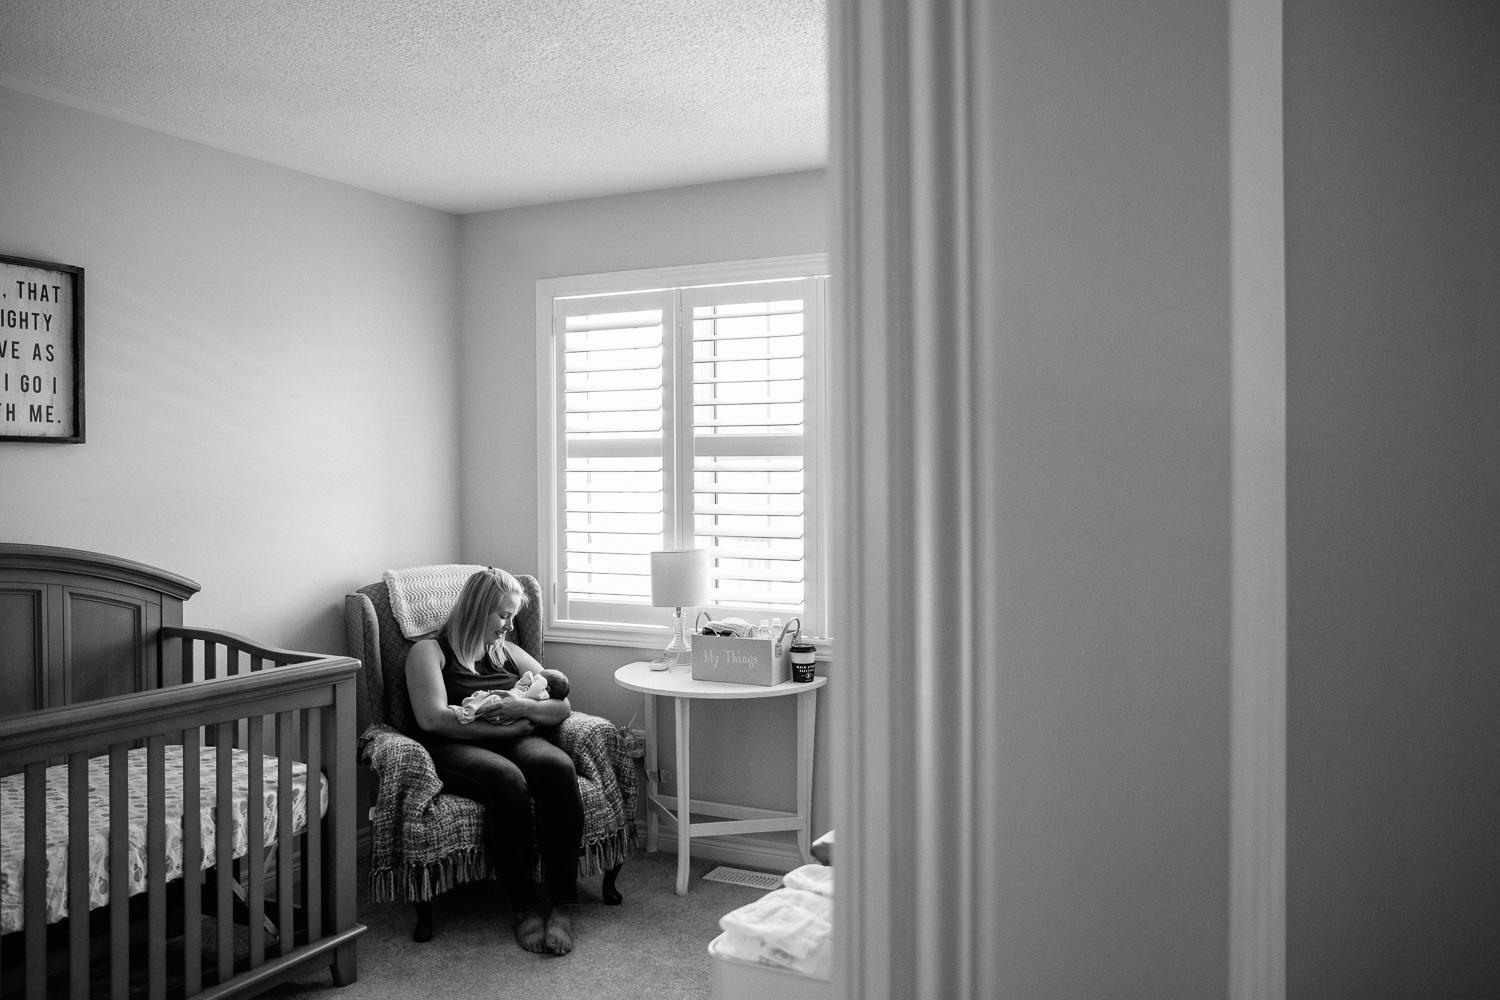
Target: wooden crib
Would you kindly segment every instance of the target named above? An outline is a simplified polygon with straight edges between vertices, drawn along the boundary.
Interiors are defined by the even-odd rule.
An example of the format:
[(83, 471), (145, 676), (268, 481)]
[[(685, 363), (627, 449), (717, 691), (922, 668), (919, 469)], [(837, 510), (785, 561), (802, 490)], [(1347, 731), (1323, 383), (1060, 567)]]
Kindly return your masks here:
[(268, 648), (235, 635), (181, 626), (181, 603), (199, 589), (192, 581), (148, 566), (100, 554), (40, 546), (0, 544), (0, 778), (4, 782), (0, 818), (0, 932), (0, 971), (3, 997), (224, 997), (253, 995), (313, 966), (328, 965), (338, 986), (354, 981), (356, 969), (355, 856), (355, 678), (358, 660)]

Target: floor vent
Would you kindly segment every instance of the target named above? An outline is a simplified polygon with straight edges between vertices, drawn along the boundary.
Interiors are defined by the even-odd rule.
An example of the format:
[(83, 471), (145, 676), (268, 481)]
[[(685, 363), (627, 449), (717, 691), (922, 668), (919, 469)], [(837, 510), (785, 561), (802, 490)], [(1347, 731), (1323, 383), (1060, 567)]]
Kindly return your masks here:
[(721, 882), (768, 890), (780, 888), (782, 884), (782, 877), (776, 874), (723, 866), (718, 866), (703, 876), (703, 880)]

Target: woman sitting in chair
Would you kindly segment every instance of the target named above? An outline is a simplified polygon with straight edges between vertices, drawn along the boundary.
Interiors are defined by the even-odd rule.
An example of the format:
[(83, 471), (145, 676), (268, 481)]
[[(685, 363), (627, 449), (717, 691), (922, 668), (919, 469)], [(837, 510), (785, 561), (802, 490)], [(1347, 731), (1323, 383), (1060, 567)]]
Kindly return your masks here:
[[(566, 719), (572, 710), (567, 697), (533, 700), (514, 695), (510, 690), (525, 671), (541, 672), (541, 665), (522, 648), (504, 640), (527, 598), (519, 582), (506, 571), (490, 568), (473, 574), (466, 582), (450, 617), (435, 638), (419, 641), (410, 650), (406, 676), (411, 705), (445, 789), (484, 805), (486, 844), (513, 906), (516, 940), (526, 951), (567, 954), (573, 947), (570, 907), (577, 902), (577, 868), (584, 818), (574, 766), (568, 754), (541, 735)], [(457, 709), (466, 698), (480, 690), (503, 693), (468, 723)], [(535, 872), (534, 843), (543, 860), (550, 913), (544, 918)]]

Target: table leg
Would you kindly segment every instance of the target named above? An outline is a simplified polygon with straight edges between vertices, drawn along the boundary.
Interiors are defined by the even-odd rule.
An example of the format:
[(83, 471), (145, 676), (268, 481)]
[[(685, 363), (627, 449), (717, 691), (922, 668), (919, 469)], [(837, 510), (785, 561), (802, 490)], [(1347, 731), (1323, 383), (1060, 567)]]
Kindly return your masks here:
[(690, 828), (691, 822), (689, 752), (690, 734), (690, 698), (676, 698), (675, 702), (676, 720), (676, 739), (677, 837), (678, 861), (676, 894), (686, 896), (688, 889), (690, 850)]
[(797, 695), (797, 813), (801, 823), (797, 836), (799, 850), (805, 864), (813, 863), (814, 859), (810, 852), (811, 838), (810, 833), (813, 772), (813, 759), (815, 739), (817, 691), (814, 689)]
[(647, 693), (644, 697), (645, 719), (645, 767), (647, 775), (647, 791), (646, 848), (648, 852), (656, 852), (658, 848), (658, 829), (659, 819), (651, 803), (660, 794), (660, 786), (656, 778), (659, 766), (657, 736), (657, 697)]

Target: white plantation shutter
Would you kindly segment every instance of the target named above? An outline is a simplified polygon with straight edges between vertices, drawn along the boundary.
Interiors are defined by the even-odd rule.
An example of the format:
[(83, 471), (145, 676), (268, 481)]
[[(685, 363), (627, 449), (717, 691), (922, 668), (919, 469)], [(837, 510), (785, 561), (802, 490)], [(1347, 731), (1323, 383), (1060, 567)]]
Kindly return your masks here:
[(805, 458), (807, 321), (813, 305), (813, 279), (685, 289), (680, 302), (690, 344), (692, 480), (690, 484), (693, 544), (713, 551), (713, 602), (717, 609), (802, 615), (804, 611), (807, 536)]
[[(551, 314), (543, 334), (549, 357), (552, 488), (542, 526), (553, 552), (543, 570), (551, 589), (548, 628), (592, 629), (667, 625), (672, 612), (650, 606), (649, 551), (697, 546), (712, 551), (712, 612), (759, 619), (799, 617), (809, 635), (822, 627), (822, 557), (818, 537), (817, 471), (821, 457), (820, 365), (827, 278), (815, 277), (724, 282), (605, 294), (547, 294), (546, 284), (586, 285), (586, 279), (554, 279), (538, 284), (539, 306)], [(593, 276), (618, 289), (624, 276)]]
[(658, 617), (650, 609), (649, 551), (662, 548), (668, 531), (665, 499), (672, 484), (670, 426), (666, 382), (673, 304), (670, 293), (657, 292), (556, 300), (555, 323), (560, 354), (562, 443), (561, 577), (567, 617), (605, 621), (652, 622)]

